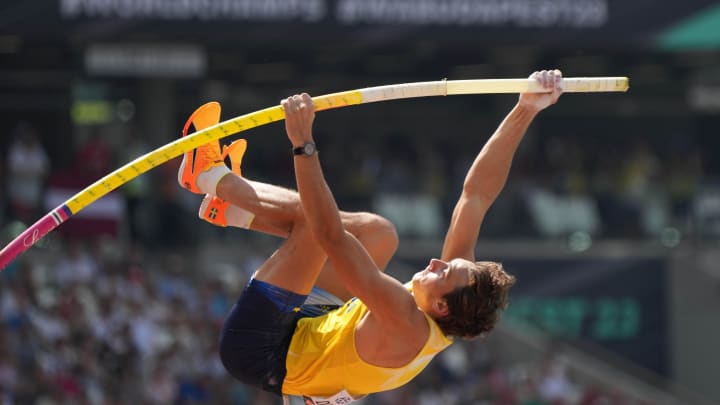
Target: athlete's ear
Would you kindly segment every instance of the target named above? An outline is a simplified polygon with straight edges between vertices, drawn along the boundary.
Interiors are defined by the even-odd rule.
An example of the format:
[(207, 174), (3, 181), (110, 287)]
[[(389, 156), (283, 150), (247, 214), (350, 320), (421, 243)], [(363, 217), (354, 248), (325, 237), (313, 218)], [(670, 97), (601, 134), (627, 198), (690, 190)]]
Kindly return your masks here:
[(438, 298), (433, 305), (433, 308), (438, 316), (440, 317), (444, 317), (448, 315), (449, 313), (449, 308), (445, 299), (443, 298)]

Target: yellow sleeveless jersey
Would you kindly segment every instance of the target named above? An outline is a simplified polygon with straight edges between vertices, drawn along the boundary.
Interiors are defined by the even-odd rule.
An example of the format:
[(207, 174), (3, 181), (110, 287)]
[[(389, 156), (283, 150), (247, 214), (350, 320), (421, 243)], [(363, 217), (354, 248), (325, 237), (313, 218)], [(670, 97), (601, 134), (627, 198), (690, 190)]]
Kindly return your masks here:
[(369, 309), (359, 300), (354, 298), (338, 309), (320, 317), (301, 319), (298, 323), (289, 348), (286, 361), (287, 374), (283, 383), (283, 393), (288, 395), (331, 396), (345, 390), (355, 398), (372, 393), (390, 390), (404, 385), (422, 371), (435, 355), (450, 345), (452, 341), (444, 335), (440, 328), (430, 316), (425, 314), (430, 326), (430, 332), (426, 343), (416, 357), (405, 366), (397, 368), (381, 367), (369, 364), (361, 359), (357, 353), (354, 340), (356, 327)]

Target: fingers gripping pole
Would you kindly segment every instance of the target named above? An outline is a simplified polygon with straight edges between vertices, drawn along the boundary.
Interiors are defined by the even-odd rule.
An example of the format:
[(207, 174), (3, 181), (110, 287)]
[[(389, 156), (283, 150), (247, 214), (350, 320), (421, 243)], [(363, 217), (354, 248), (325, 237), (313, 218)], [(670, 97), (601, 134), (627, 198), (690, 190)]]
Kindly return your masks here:
[[(0, 270), (5, 269), (10, 262), (68, 219), (106, 194), (149, 170), (202, 145), (244, 131), (284, 119), (284, 111), (279, 105), (227, 120), (171, 142), (130, 162), (102, 178), (54, 209), (24, 231), (0, 251)], [(512, 93), (529, 92), (547, 92), (533, 80), (527, 79), (484, 79), (480, 80), (439, 81), (408, 83), (374, 87), (329, 94), (312, 98), (317, 111), (339, 108), (359, 104), (409, 98), (466, 94)], [(563, 83), (564, 91), (571, 92), (626, 91), (628, 87), (628, 78), (564, 78)]]

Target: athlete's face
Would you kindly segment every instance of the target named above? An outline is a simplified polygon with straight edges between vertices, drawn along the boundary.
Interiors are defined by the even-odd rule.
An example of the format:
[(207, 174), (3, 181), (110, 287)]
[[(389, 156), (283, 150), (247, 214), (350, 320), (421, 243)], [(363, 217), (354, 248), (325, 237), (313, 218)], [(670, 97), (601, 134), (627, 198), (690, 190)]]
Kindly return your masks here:
[(449, 262), (445, 262), (437, 259), (431, 259), (427, 268), (414, 274), (412, 281), (413, 293), (416, 303), (420, 309), (434, 316), (444, 316), (447, 310), (447, 306), (443, 297), (447, 294), (457, 289), (469, 285), (471, 278), (471, 273), (476, 265), (472, 262), (464, 259), (455, 259)]

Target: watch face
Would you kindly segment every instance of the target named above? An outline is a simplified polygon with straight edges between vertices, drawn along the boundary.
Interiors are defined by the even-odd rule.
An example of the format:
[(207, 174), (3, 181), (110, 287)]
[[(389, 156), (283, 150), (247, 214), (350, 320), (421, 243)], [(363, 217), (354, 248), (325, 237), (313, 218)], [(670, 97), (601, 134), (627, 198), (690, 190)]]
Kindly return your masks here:
[(311, 143), (306, 143), (303, 148), (304, 148), (304, 151), (303, 151), (306, 155), (310, 155), (314, 154), (315, 150), (315, 145)]

